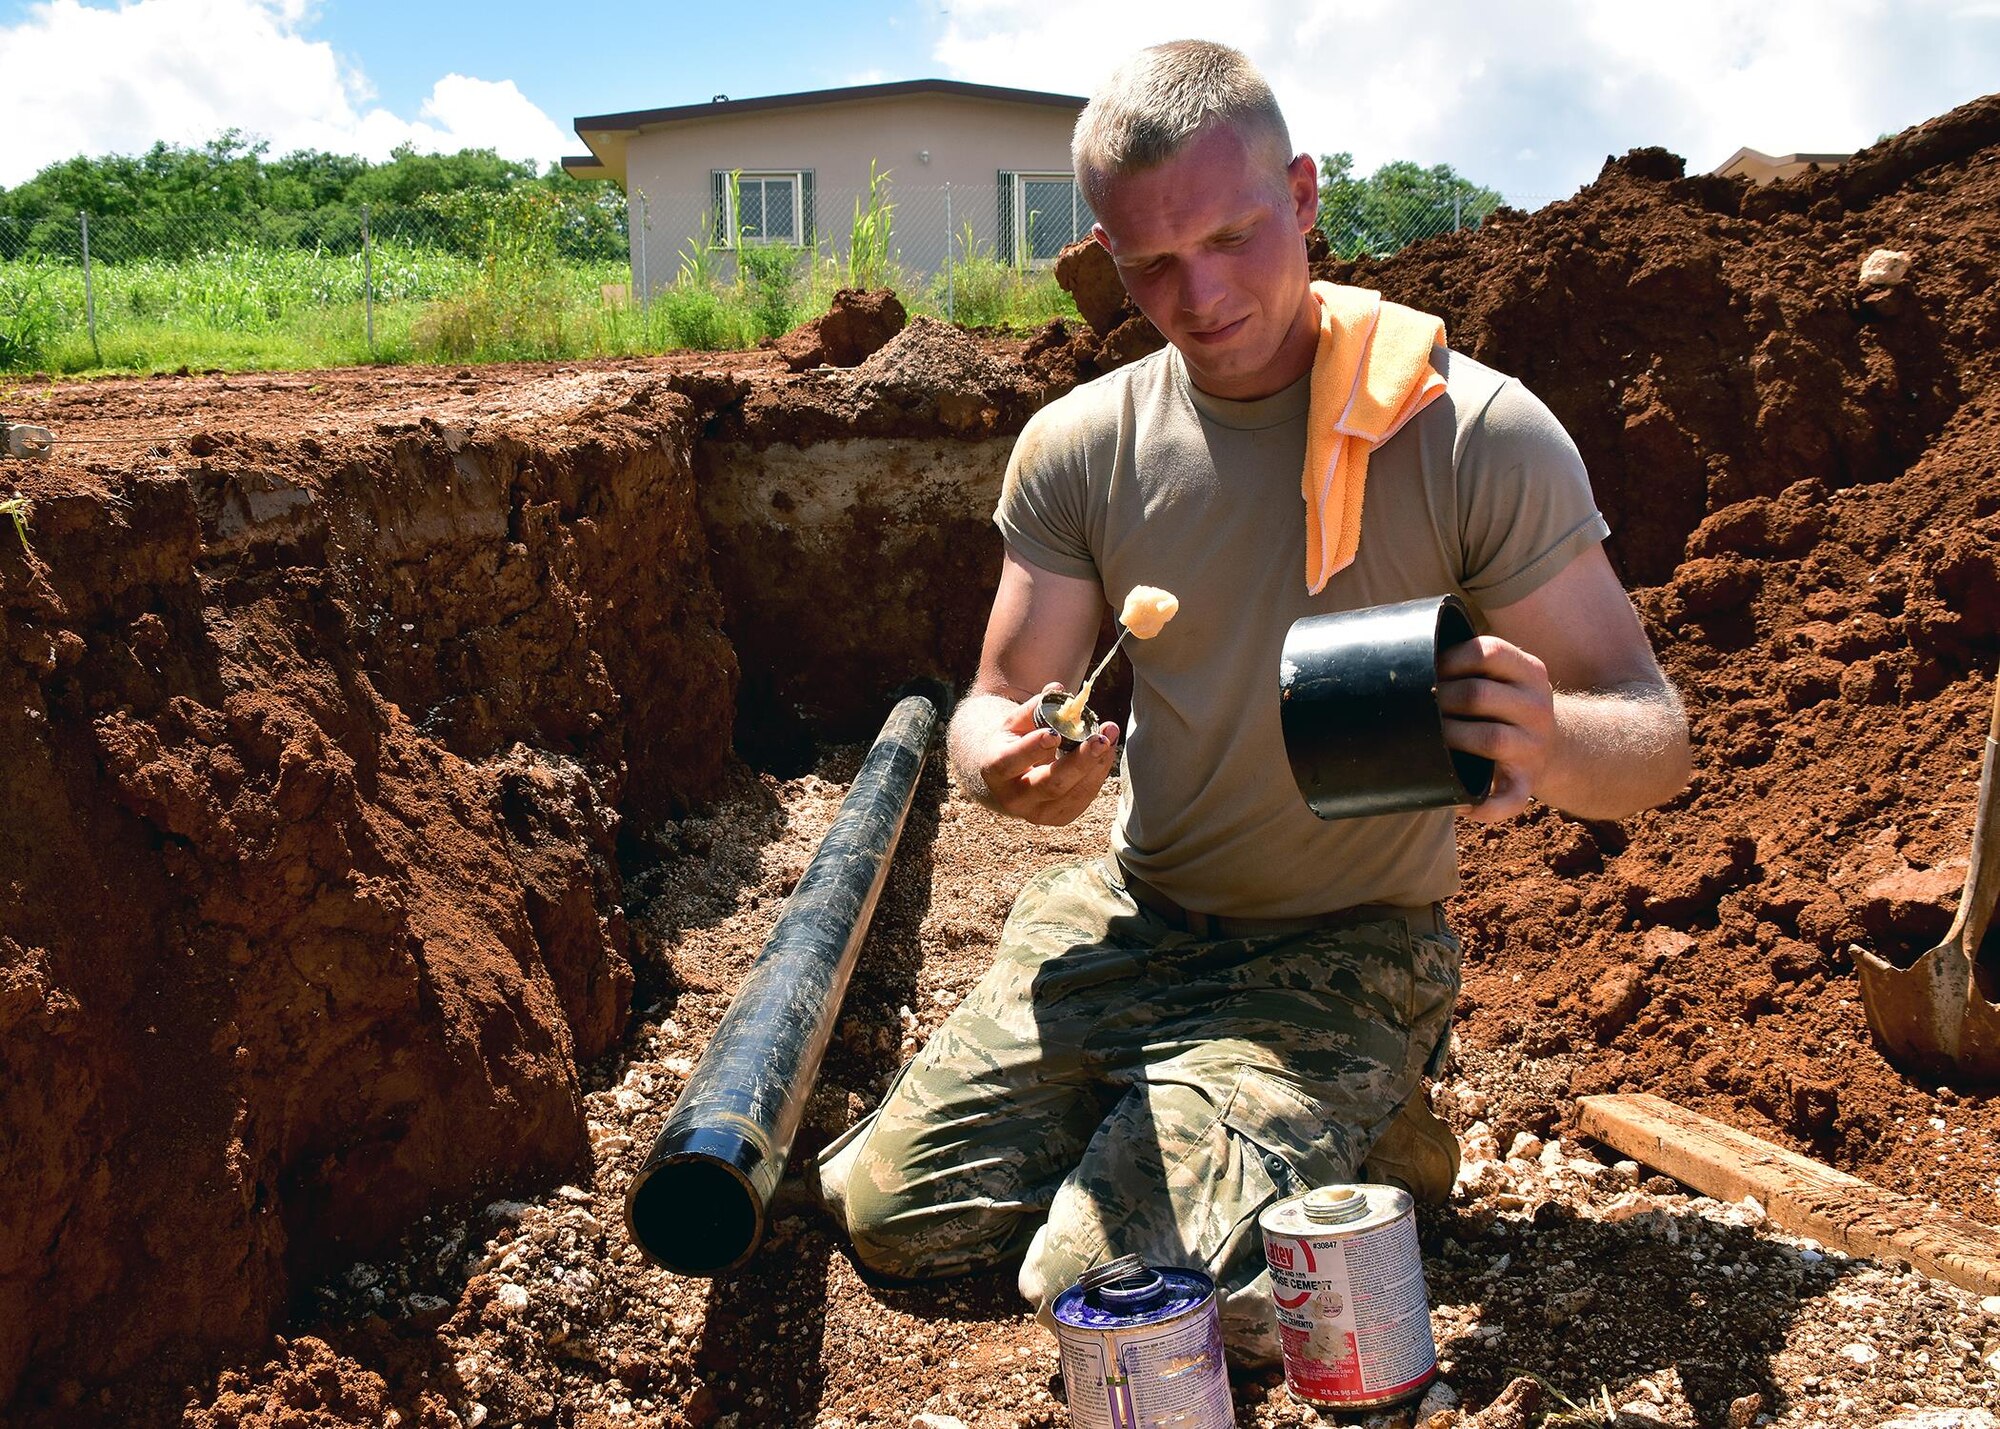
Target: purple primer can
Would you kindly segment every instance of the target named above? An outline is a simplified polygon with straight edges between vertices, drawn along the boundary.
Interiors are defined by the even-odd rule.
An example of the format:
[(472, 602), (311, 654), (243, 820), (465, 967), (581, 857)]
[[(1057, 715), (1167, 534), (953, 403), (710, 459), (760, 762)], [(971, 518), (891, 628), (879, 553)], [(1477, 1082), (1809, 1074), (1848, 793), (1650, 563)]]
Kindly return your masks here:
[(1073, 1424), (1084, 1429), (1235, 1429), (1213, 1279), (1197, 1269), (1146, 1266), (1138, 1256), (1124, 1256), (1087, 1271), (1056, 1299), (1052, 1308), (1060, 1346), (1063, 1377)]

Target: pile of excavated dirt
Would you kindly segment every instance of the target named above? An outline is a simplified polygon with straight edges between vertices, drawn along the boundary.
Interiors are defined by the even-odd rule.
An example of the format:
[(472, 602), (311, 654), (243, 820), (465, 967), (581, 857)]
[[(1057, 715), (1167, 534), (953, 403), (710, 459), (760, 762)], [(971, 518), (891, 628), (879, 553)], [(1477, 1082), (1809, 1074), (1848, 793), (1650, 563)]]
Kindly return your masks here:
[[(967, 677), (999, 550), (987, 519), (1010, 434), (1048, 397), (1146, 347), (1145, 331), (1093, 299), (1103, 329), (1053, 327), (1023, 348), (918, 319), (856, 367), (787, 373), (778, 354), (481, 370), (53, 384), (0, 393), (6, 414), (57, 429), (56, 460), (0, 467), (0, 493), (31, 497), (27, 550), (0, 525), (0, 1110), (0, 1406), (21, 1424), (738, 1426), (1062, 1423), (1052, 1348), (999, 1274), (922, 1289), (869, 1286), (790, 1182), (768, 1244), (744, 1274), (704, 1283), (646, 1266), (618, 1223), (621, 1193), (838, 804), (865, 735), (907, 677)], [(1690, 708), (1698, 772), (1673, 805), (1614, 825), (1534, 813), (1461, 838), (1467, 981), (1455, 1060), (1432, 1099), (1466, 1141), (1466, 1176), (1422, 1231), (1446, 1385), (1424, 1407), (1429, 1424), (1989, 1424), (2000, 1407), (2000, 1304), (1775, 1233), (1752, 1207), (1709, 1203), (1578, 1137), (1574, 1098), (1610, 1088), (1653, 1091), (1890, 1187), (1991, 1223), (2000, 1217), (2000, 1113), (1986, 1089), (1905, 1078), (1873, 1046), (1851, 970), (1857, 947), (1907, 959), (1944, 929), (1957, 895), (2000, 636), (2000, 96), (1884, 142), (1837, 169), (1764, 190), (1684, 175), (1672, 155), (1634, 152), (1571, 201), (1325, 274), (1443, 314), (1458, 346), (1528, 381), (1578, 437), (1640, 612)], [(927, 776), (798, 1144), (805, 1156), (857, 1117), (981, 972), (1012, 894), (1034, 867), (1101, 848), (1111, 800), (1060, 832), (1005, 824), (954, 796)], [(1268, 1374), (1238, 1376), (1241, 1423), (1310, 1423)], [(1861, 284), (1861, 259), (1878, 247), (1910, 255), (1906, 283)]]
[[(1612, 551), (1691, 714), (1699, 765), (1691, 790), (1670, 807), (1612, 827), (1577, 824), (1549, 811), (1465, 838), (1466, 892), (1453, 907), (1477, 974), (1462, 1026), (1473, 1041), (1577, 1058), (1573, 1090), (1653, 1090), (1980, 1219), (2000, 1220), (2000, 1160), (1990, 1099), (1976, 1088), (1915, 1084), (1884, 1064), (1864, 1024), (1851, 962), (1857, 946), (1906, 962), (1946, 930), (1964, 874), (1974, 791), (2000, 641), (2000, 200), (2000, 95), (1878, 144), (1841, 167), (1761, 190), (1679, 174), (1679, 160), (1654, 150), (1627, 155), (1574, 200), (1329, 275), (1446, 315), (1455, 343), (1531, 383), (1580, 440), (1613, 531)], [(1880, 247), (1910, 255), (1908, 282), (1891, 288), (1861, 282), (1863, 258)]]
[(904, 327), (908, 316), (902, 303), (890, 289), (871, 290), (839, 289), (832, 295), (828, 313), (765, 345), (783, 359), (788, 369), (797, 372), (819, 366), (852, 367), (867, 359)]

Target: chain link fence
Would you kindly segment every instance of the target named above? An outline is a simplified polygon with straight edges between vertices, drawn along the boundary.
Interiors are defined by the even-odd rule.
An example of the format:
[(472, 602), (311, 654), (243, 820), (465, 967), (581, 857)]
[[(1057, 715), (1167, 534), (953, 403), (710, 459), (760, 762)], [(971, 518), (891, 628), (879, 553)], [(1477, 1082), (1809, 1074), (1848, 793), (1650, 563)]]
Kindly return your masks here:
[[(945, 185), (923, 189), (896, 183), (879, 196), (866, 190), (810, 187), (781, 192), (775, 205), (760, 194), (752, 230), (742, 246), (798, 244), (845, 265), (878, 198), (889, 207), (891, 277), (919, 285), (948, 278), (952, 266), (983, 260), (1032, 269), (1048, 266), (1064, 246), (1089, 235), (1094, 218), (1068, 182), (1053, 183), (1025, 175), (1015, 185)], [(711, 193), (632, 194), (628, 206), (634, 292), (650, 293), (677, 281), (735, 272), (736, 253), (716, 215), (723, 207)], [(1395, 196), (1326, 209), (1320, 224), (1341, 256), (1386, 255), (1423, 238), (1478, 226), (1486, 213), (1458, 198), (1433, 199)], [(1533, 208), (1549, 200), (1546, 196), (1512, 195), (1501, 200), (1512, 207)]]
[[(975, 325), (1037, 321), (1064, 309), (1047, 271), (1060, 248), (1089, 232), (1092, 219), (1070, 185), (1024, 177), (1013, 184), (772, 189), (718, 204), (719, 192), (610, 195), (590, 204), (509, 210), (504, 202), (338, 208), (302, 213), (100, 215), (74, 211), (23, 217), (0, 214), (0, 370), (56, 360), (60, 370), (172, 361), (163, 333), (201, 334), (226, 344), (297, 333), (332, 344), (326, 361), (456, 353), (423, 345), (425, 314), (475, 293), (534, 287), (537, 301), (583, 312), (649, 308), (664, 299), (752, 294), (780, 322), (842, 284), (895, 287), (909, 307)], [(1322, 226), (1342, 255), (1391, 252), (1407, 243), (1478, 223), (1479, 216), (1442, 202), (1322, 214)], [(633, 343), (726, 342), (758, 334), (755, 324), (685, 331), (636, 328)], [(1534, 207), (1539, 197), (1508, 196), (1514, 207)]]
[[(165, 329), (258, 336), (335, 313), (358, 321), (363, 348), (374, 350), (378, 308), (430, 302), (466, 291), (491, 267), (497, 240), (491, 224), (468, 214), (421, 207), (360, 207), (303, 213), (97, 215), (76, 211), (27, 219), (0, 214), (0, 367), (19, 364), (8, 359), (82, 336), (99, 359), (107, 342), (136, 331)], [(582, 240), (552, 247), (559, 264), (597, 282), (623, 281), (626, 247), (620, 204), (616, 222)]]
[[(948, 184), (921, 188), (899, 183), (874, 189), (800, 184), (740, 196), (733, 211), (722, 193), (632, 193), (628, 205), (634, 292), (650, 293), (678, 281), (697, 280), (710, 270), (732, 278), (744, 250), (775, 247), (808, 250), (819, 260), (912, 289), (950, 277), (950, 267), (983, 261), (1033, 271), (1049, 266), (1064, 246), (1089, 234), (1094, 219), (1066, 180), (1058, 184), (1026, 176), (1009, 186)], [(733, 212), (742, 231), (733, 239), (722, 213)]]

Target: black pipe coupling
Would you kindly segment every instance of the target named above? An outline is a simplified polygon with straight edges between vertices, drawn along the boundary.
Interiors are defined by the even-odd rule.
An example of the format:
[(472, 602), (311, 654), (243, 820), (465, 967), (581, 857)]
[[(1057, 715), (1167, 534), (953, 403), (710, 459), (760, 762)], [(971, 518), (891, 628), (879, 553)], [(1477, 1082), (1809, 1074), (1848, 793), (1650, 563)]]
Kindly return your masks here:
[(1283, 645), (1279, 683), (1282, 728), (1288, 759), (1299, 789), (1314, 813), (1324, 820), (1398, 813), (1479, 802), (1492, 786), (1493, 762), (1446, 746), (1437, 696), (1437, 661), (1444, 651), (1475, 636), (1471, 614), (1459, 597), (1451, 594), (1299, 619), (1291, 625)]

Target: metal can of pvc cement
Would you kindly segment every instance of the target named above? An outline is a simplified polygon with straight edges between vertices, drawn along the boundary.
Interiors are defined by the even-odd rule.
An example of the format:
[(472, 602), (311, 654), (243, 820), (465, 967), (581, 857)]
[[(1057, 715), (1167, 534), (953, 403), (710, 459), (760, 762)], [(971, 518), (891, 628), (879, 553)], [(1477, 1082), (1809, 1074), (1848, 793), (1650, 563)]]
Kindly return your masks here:
[(1089, 1270), (1057, 1297), (1052, 1308), (1060, 1347), (1062, 1372), (1072, 1420), (1079, 1429), (1233, 1429), (1234, 1418), (1223, 1352), (1219, 1313), (1213, 1279), (1197, 1269), (1148, 1266), (1135, 1255), (1121, 1257)]
[(1259, 1216), (1273, 1293), (1287, 1385), (1295, 1397), (1318, 1406), (1353, 1410), (1386, 1405), (1416, 1395), (1436, 1374), (1436, 1356), (1411, 1195), (1399, 1188), (1374, 1183), (1323, 1187), (1274, 1203)]
[(1071, 696), (1061, 692), (1052, 692), (1042, 696), (1034, 707), (1033, 720), (1036, 727), (1050, 730), (1058, 736), (1058, 748), (1065, 753), (1073, 751), (1098, 728), (1099, 722), (1095, 711), (1085, 706), (1068, 732), (1058, 721), (1058, 713)]

